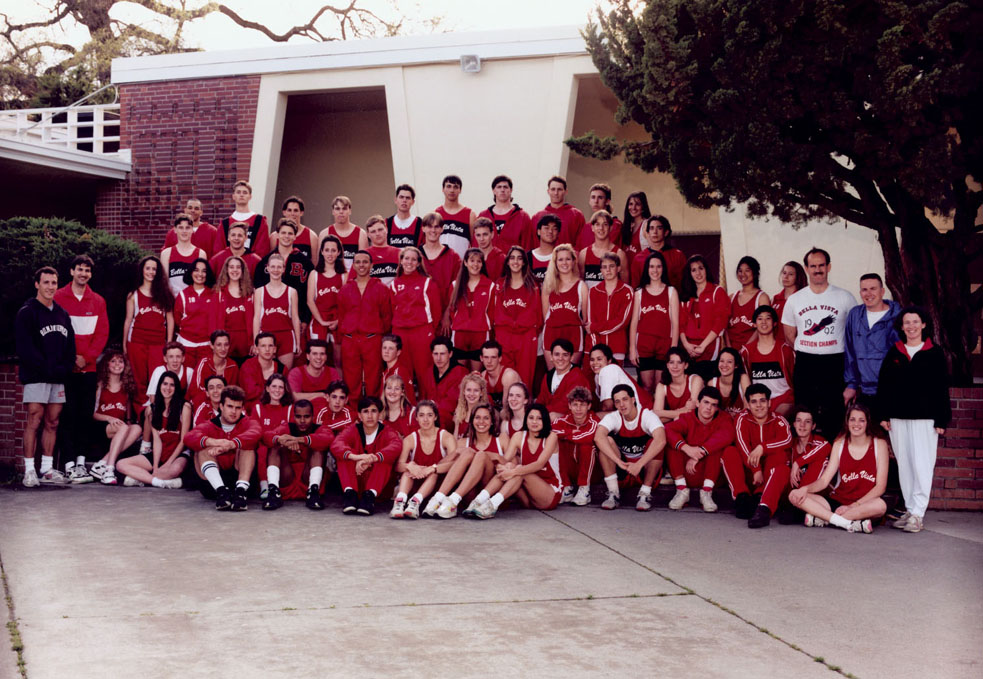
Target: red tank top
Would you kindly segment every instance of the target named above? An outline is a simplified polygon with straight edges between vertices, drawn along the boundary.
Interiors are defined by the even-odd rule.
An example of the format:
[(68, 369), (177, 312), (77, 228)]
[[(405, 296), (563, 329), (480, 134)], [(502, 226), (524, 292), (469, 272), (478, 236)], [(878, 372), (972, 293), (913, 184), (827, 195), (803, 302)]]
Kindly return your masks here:
[(763, 293), (760, 291), (754, 295), (743, 305), (738, 302), (739, 291), (734, 293), (731, 299), (730, 313), (727, 332), (731, 347), (739, 348), (745, 345), (750, 339), (755, 330), (753, 315), (754, 311), (759, 305), (758, 301)]
[(666, 410), (676, 410), (685, 406), (687, 402), (691, 399), (690, 380), (692, 376), (687, 376), (684, 390), (680, 396), (675, 396), (672, 391), (672, 387), (671, 383), (666, 385)]
[[(559, 479), (558, 454), (553, 453), (546, 465), (536, 474), (542, 478), (550, 485), (557, 489), (560, 485)], [(542, 447), (546, 442), (545, 438), (540, 440), (540, 444), (535, 453), (530, 450), (528, 443), (528, 432), (523, 432), (522, 437), (522, 444), (520, 448), (520, 465), (530, 464), (536, 461), (542, 451)]]
[(179, 431), (158, 430), (162, 444), (162, 449), (159, 466), (162, 466), (172, 458), (177, 452), (181, 443), (181, 437)]
[(99, 402), (97, 406), (97, 413), (116, 418), (125, 422), (128, 421), (129, 409), (129, 399), (125, 391), (121, 389), (117, 392), (113, 392), (104, 386), (100, 393)]
[(359, 248), (359, 242), (362, 231), (357, 225), (351, 224), (353, 230), (346, 236), (341, 236), (338, 232), (334, 224), (327, 228), (327, 234), (337, 236), (342, 243), (343, 255), (346, 271), (350, 270), (353, 262), (354, 256)]
[(533, 250), (529, 250), (529, 256), (530, 270), (533, 276), (540, 285), (542, 284), (545, 278), (546, 271), (551, 260), (552, 254), (548, 255), (543, 259)]
[(528, 290), (524, 285), (514, 289), (507, 281), (502, 281), (497, 285), (493, 324), (496, 329), (504, 329), (515, 333), (519, 333), (535, 329), (539, 325), (541, 314), (541, 301), (538, 289)]
[(839, 462), (839, 480), (829, 496), (842, 504), (849, 504), (858, 500), (868, 493), (876, 484), (876, 468), (875, 439), (872, 438), (865, 454), (858, 461), (850, 454), (847, 441), (844, 443)]
[[(646, 336), (647, 341), (643, 344), (650, 344), (652, 353), (661, 356), (668, 350), (671, 339), (671, 328), (669, 290), (669, 286), (665, 286), (661, 293), (654, 295), (643, 288), (640, 292), (638, 326), (639, 344), (643, 345), (642, 336)], [(643, 353), (640, 346), (639, 353)]]
[(413, 439), (414, 443), (409, 455), (409, 460), (419, 465), (424, 467), (436, 464), (443, 460), (446, 455), (446, 451), (443, 446), (442, 439), (443, 430), (437, 428), (437, 436), (434, 442), (432, 450), (427, 453), (424, 449), (419, 431), (413, 432)]
[(137, 290), (134, 296), (135, 307), (133, 321), (129, 334), (128, 341), (142, 344), (163, 345), (166, 341), (166, 314), (150, 297)]
[(502, 383), (502, 378), (505, 372), (504, 367), (500, 372), (498, 379), (495, 383), (489, 382), (489, 376), (487, 371), (483, 371), (482, 375), (486, 383), (488, 395), (497, 409), (501, 409), (503, 404), (504, 390)]
[(274, 297), (269, 291), (268, 286), (263, 286), (263, 308), (260, 326), (260, 331), (273, 332), (280, 332), (289, 331), (293, 328), (290, 315), (289, 296), (290, 287), (286, 285), (280, 296)]
[(470, 435), (466, 446), (480, 452), (484, 451), (499, 455), (505, 454), (501, 447), (498, 437), (492, 436), (487, 446), (482, 448), (478, 446), (474, 439), (474, 434)]
[(582, 326), (582, 320), (579, 312), (580, 306), (580, 287), (583, 281), (579, 281), (566, 292), (553, 291), (549, 296), (548, 315), (545, 322), (547, 326), (553, 327), (570, 326)]
[(326, 273), (315, 273), (316, 287), (315, 294), (315, 304), (320, 314), (325, 321), (333, 321), (338, 319), (338, 294), (344, 283), (343, 277), (335, 272), (331, 277)]
[(186, 273), (191, 270), (192, 265), (199, 255), (198, 248), (193, 249), (190, 255), (182, 255), (178, 252), (177, 245), (171, 248), (168, 266), (168, 277), (172, 291), (176, 294), (186, 287), (183, 278)]
[(464, 294), (457, 306), (452, 323), (452, 331), (485, 332), (491, 329), (491, 308), (493, 283), (486, 277), (482, 275), (474, 290), (470, 290), (466, 281)]
[(221, 327), (231, 334), (244, 332), (251, 334), (250, 328), (253, 308), (251, 297), (235, 297), (230, 294), (227, 286), (220, 290), (218, 301), (218, 308), (220, 319), (219, 327)]
[(775, 310), (779, 320), (779, 323), (781, 323), (783, 309), (787, 300), (784, 287), (780, 292), (776, 293), (771, 299), (771, 307)]
[(260, 424), (261, 428), (264, 432), (276, 428), (288, 420), (290, 413), (290, 406), (286, 405), (278, 405), (257, 403), (254, 407), (254, 415)]
[(416, 410), (414, 406), (404, 410), (394, 421), (389, 419), (382, 420), (387, 427), (391, 427), (398, 432), (402, 439), (412, 434), (418, 427), (416, 416)]

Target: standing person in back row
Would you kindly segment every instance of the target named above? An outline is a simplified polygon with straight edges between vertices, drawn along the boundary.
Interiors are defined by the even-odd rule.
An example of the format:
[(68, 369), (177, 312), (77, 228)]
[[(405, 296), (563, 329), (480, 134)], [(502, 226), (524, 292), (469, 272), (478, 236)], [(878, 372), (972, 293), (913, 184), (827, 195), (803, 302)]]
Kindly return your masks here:
[(254, 253), (261, 258), (270, 252), (271, 245), (270, 240), (269, 227), (266, 217), (250, 210), (249, 205), (252, 195), (252, 189), (248, 182), (240, 180), (233, 185), (233, 201), (235, 205), (235, 209), (229, 217), (223, 218), (215, 235), (215, 240), (212, 252), (217, 254), (229, 246), (229, 226), (235, 222), (242, 222), (247, 224), (247, 232), (245, 246), (247, 252)]
[(422, 242), (422, 223), (419, 217), (412, 215), (410, 211), (415, 203), (415, 189), (407, 184), (401, 184), (396, 188), (395, 203), (397, 209), (396, 213), (385, 220), (388, 233), (388, 245), (401, 249), (407, 246), (419, 246)]
[(512, 245), (518, 245), (525, 250), (533, 249), (534, 241), (533, 223), (528, 213), (512, 200), (513, 180), (505, 174), (496, 176), (492, 181), (491, 186), (494, 200), (493, 204), (481, 212), (478, 216), (492, 220), (494, 227), (493, 244), (505, 253)]
[[(204, 250), (210, 259), (217, 252), (213, 251), (217, 228), (201, 219), (203, 212), (201, 201), (192, 197), (187, 201), (183, 212), (191, 218), (193, 231), (191, 241), (196, 246)], [(164, 249), (177, 245), (178, 240), (176, 231), (173, 227), (165, 236)]]
[(560, 221), (559, 235), (555, 243), (575, 245), (579, 243), (581, 231), (585, 228), (585, 217), (581, 211), (566, 201), (567, 189), (567, 182), (564, 177), (555, 175), (549, 179), (548, 184), (549, 202), (546, 207), (535, 214), (532, 219), (533, 224), (539, 225), (541, 218), (548, 214), (558, 217)]
[(459, 201), (462, 185), (461, 179), (456, 175), (447, 175), (442, 182), (442, 190), (444, 197), (444, 203), (435, 209), (436, 213), (440, 215), (443, 221), (443, 230), (439, 240), (443, 244), (451, 247), (460, 259), (471, 245), (472, 239), (472, 228), (477, 217), (476, 213), (469, 208), (462, 205)]
[[(24, 487), (35, 487), (41, 483), (63, 485), (70, 483), (54, 465), (53, 456), (60, 414), (65, 400), (65, 384), (76, 361), (75, 335), (69, 314), (54, 301), (58, 280), (57, 271), (51, 267), (41, 267), (34, 274), (36, 296), (26, 301), (17, 314), (14, 321), (16, 349), (19, 360), (19, 378), (23, 386), (23, 403), (27, 405), (27, 417), (23, 436), (25, 471), (23, 482)], [(38, 429), (44, 422), (41, 437), (42, 459), (39, 480), (35, 465)]]
[(346, 271), (351, 269), (355, 252), (369, 248), (369, 243), (367, 235), (363, 229), (351, 221), (352, 204), (350, 199), (346, 196), (336, 196), (332, 202), (332, 214), (335, 221), (321, 233), (319, 246), (327, 236), (336, 236), (342, 243), (344, 260)]
[(843, 384), (846, 318), (849, 312), (856, 304), (856, 300), (850, 292), (829, 283), (828, 276), (831, 266), (829, 252), (813, 247), (803, 258), (810, 284), (789, 297), (783, 309), (782, 322), (787, 341), (795, 350), (794, 382), (797, 400), (816, 414), (816, 422), (821, 433), (830, 441), (838, 432), (844, 413)]

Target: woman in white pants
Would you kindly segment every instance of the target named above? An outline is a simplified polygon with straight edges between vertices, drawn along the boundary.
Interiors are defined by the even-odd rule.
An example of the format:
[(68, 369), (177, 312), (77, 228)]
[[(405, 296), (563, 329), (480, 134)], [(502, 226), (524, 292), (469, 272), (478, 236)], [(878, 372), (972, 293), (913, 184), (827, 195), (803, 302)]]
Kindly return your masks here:
[(907, 510), (892, 526), (911, 533), (921, 531), (931, 492), (939, 435), (943, 435), (951, 417), (946, 361), (942, 350), (931, 342), (930, 318), (924, 308), (908, 307), (898, 316), (900, 340), (889, 350), (881, 366), (878, 385), (879, 413), (882, 417), (881, 426), (888, 431), (898, 466), (901, 487)]

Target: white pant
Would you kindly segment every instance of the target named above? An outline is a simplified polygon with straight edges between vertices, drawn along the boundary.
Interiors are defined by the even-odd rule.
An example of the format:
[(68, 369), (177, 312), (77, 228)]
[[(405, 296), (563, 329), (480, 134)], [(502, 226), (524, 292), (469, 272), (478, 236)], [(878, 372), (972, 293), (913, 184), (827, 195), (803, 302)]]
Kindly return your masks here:
[(890, 439), (898, 465), (900, 484), (905, 501), (907, 511), (916, 516), (923, 517), (930, 499), (938, 442), (938, 434), (935, 430), (933, 419), (908, 420), (891, 418), (890, 423)]

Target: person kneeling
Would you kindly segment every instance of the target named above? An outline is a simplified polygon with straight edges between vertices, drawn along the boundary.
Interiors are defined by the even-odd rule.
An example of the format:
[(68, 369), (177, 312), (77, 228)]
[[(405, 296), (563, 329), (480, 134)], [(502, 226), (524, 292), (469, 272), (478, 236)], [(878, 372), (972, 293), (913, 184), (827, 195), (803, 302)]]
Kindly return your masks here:
[[(228, 386), (222, 390), (219, 416), (198, 425), (185, 436), (184, 444), (195, 453), (196, 469), (200, 478), (208, 481), (209, 486), (202, 484), (202, 492), (210, 494), (209, 487), (214, 490), (217, 510), (245, 511), (247, 507), (247, 497), (250, 484), (249, 480), (255, 466), (257, 446), (261, 437), (261, 427), (257, 421), (242, 413), (246, 398), (244, 390), (236, 386)], [(222, 471), (234, 469), (238, 472), (234, 493), (230, 491), (223, 478)]]
[[(401, 450), (401, 442), (395, 429), (380, 422), (381, 402), (377, 397), (365, 396), (358, 401), (358, 422), (348, 425), (335, 439), (330, 448), (337, 463), (337, 472), (343, 491), (343, 514), (372, 515), (375, 511), (375, 501), (379, 493), (388, 481), (392, 468)], [(358, 491), (360, 476), (363, 480), (364, 490), (360, 499)]]
[(323, 509), (320, 491), (320, 486), (323, 476), (324, 453), (330, 446), (334, 438), (329, 426), (314, 424), (313, 405), (309, 400), (301, 399), (292, 405), (292, 421), (283, 423), (273, 430), (263, 434), (264, 444), (269, 448), (267, 463), (268, 494), (263, 506), (263, 510), (275, 510), (282, 506), (284, 499), (298, 499), (304, 496), (303, 473), (306, 467), (308, 471), (308, 485), (306, 491), (306, 506), (314, 511)]
[[(420, 515), (420, 508), (424, 498), (431, 494), (436, 488), (439, 475), (445, 474), (454, 462), (457, 443), (453, 435), (437, 426), (438, 415), (436, 404), (430, 400), (421, 400), (416, 407), (416, 415), (419, 428), (403, 440), (401, 453), (394, 470), (401, 474), (396, 497), (390, 515), (393, 519), (417, 519)], [(417, 492), (407, 501), (408, 495), (418, 483)]]
[(634, 390), (630, 385), (620, 384), (611, 391), (615, 411), (604, 416), (598, 425), (595, 440), (607, 490), (607, 497), (601, 505), (602, 509), (615, 510), (620, 504), (619, 476), (623, 478), (621, 484), (640, 483), (636, 505), (637, 511), (649, 511), (651, 507), (652, 484), (659, 478), (666, 441), (666, 434), (660, 418), (651, 410), (638, 407)]

